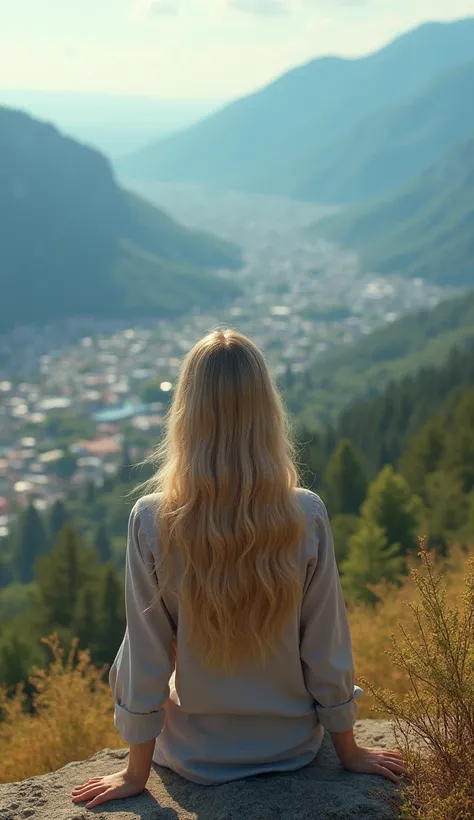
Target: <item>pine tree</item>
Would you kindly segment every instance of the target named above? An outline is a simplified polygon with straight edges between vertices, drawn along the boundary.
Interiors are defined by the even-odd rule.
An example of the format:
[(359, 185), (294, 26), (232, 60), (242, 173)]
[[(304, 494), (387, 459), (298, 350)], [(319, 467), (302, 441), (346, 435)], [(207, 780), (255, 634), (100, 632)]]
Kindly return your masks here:
[(388, 544), (386, 534), (382, 528), (370, 522), (364, 521), (359, 531), (349, 540), (348, 556), (341, 566), (343, 590), (349, 599), (374, 603), (377, 599), (374, 593), (367, 586), (379, 584), (383, 580), (392, 583), (397, 582), (405, 571), (405, 563), (400, 551), (399, 544)]
[(16, 535), (14, 550), (14, 564), (17, 578), (22, 583), (30, 583), (33, 578), (36, 564), (39, 557), (47, 553), (49, 544), (45, 529), (41, 518), (33, 503), (30, 503), (20, 516), (19, 523)]
[(94, 546), (97, 551), (101, 563), (106, 563), (112, 560), (112, 551), (111, 544), (106, 525), (103, 521), (98, 526), (94, 542)]
[(53, 504), (50, 511), (49, 524), (49, 529), (51, 534), (52, 544), (54, 546), (58, 535), (69, 521), (70, 517), (63, 502), (58, 498)]
[(82, 586), (90, 577), (94, 566), (93, 551), (85, 550), (81, 545), (73, 527), (69, 524), (63, 529), (58, 538), (56, 545), (49, 555), (45, 556), (38, 562), (37, 581), (39, 604), (39, 619), (51, 632), (58, 627), (69, 628), (73, 625), (78, 598)]
[(441, 464), (440, 469), (453, 473), (461, 482), (464, 492), (470, 492), (474, 487), (474, 389), (464, 392), (455, 407), (453, 417), (449, 427), (449, 431), (446, 435), (444, 454)]
[(425, 488), (426, 476), (438, 470), (444, 449), (445, 439), (445, 430), (442, 420), (438, 415), (428, 420), (412, 438), (409, 442), (400, 462), (400, 471), (406, 479), (412, 491), (425, 499)]
[(346, 438), (339, 442), (330, 459), (324, 475), (324, 496), (331, 516), (340, 514), (349, 515), (358, 515), (367, 491), (367, 478), (360, 457), (357, 453), (351, 441)]
[(334, 543), (335, 552), (337, 564), (339, 568), (347, 557), (348, 553), (350, 539), (358, 530), (362, 521), (358, 516), (350, 515), (337, 515), (331, 518), (331, 526)]
[(97, 607), (97, 591), (93, 583), (86, 582), (79, 591), (74, 615), (73, 628), (74, 634), (79, 640), (80, 647), (84, 649), (89, 649), (93, 658), (96, 659), (99, 637), (98, 630)]
[(366, 500), (362, 506), (361, 514), (364, 521), (368, 524), (375, 524), (384, 531), (388, 545), (399, 544), (402, 554), (418, 550), (418, 531), (422, 514), (422, 505), (420, 499), (411, 493), (407, 483), (403, 477), (395, 472), (391, 466), (385, 466), (369, 487)]
[[(443, 552), (447, 550), (449, 542), (454, 542), (461, 538), (463, 531), (469, 520), (469, 496), (463, 493), (461, 481), (456, 476), (439, 470), (427, 476), (425, 486), (426, 504), (425, 519), (423, 531), (428, 537), (430, 547), (440, 548)], [(472, 532), (467, 535), (470, 542), (472, 536)]]
[(26, 682), (31, 671), (31, 668), (36, 659), (32, 644), (27, 637), (12, 626), (3, 631), (0, 638), (0, 683), (12, 689), (20, 682)]
[(105, 565), (103, 571), (98, 596), (98, 603), (97, 614), (99, 643), (97, 655), (99, 663), (111, 663), (122, 641), (125, 627), (125, 616), (123, 591), (116, 572), (111, 565)]

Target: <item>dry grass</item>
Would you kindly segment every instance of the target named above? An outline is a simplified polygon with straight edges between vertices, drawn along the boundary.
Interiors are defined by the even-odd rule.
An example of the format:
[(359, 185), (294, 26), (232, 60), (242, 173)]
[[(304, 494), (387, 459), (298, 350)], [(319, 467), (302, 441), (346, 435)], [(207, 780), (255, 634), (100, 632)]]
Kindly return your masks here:
[[(410, 604), (420, 604), (420, 592), (416, 579), (416, 572), (420, 562), (419, 558), (412, 562), (410, 575), (406, 577), (401, 587), (394, 587), (387, 584), (381, 584), (372, 588), (380, 602), (375, 606), (362, 603), (349, 608), (349, 616), (358, 683), (361, 678), (368, 679), (375, 689), (390, 687), (395, 696), (400, 699), (412, 689), (407, 670), (394, 663), (387, 651), (392, 644), (391, 637), (398, 624), (409, 632), (417, 633), (417, 627)], [(446, 602), (454, 604), (462, 593), (465, 581), (466, 565), (469, 555), (459, 547), (453, 547), (448, 559), (438, 563), (438, 570), (443, 573), (446, 586)], [(374, 699), (370, 691), (366, 687), (364, 696), (359, 702), (359, 718), (388, 717), (387, 713), (382, 703)]]
[[(461, 585), (456, 570), (455, 577), (440, 572), (431, 555), (421, 549), (421, 568), (412, 570), (411, 578), (417, 593), (416, 600), (406, 608), (408, 615), (400, 624), (396, 635), (392, 636), (389, 656), (394, 668), (402, 671), (408, 681), (407, 691), (403, 694), (388, 686), (393, 682), (388, 678), (383, 688), (376, 688), (371, 681), (366, 684), (378, 708), (393, 719), (400, 744), (404, 747), (411, 779), (411, 784), (405, 787), (402, 817), (406, 820), (471, 820), (474, 816), (474, 558), (469, 559)], [(451, 580), (449, 587), (444, 578)]]
[[(471, 820), (474, 816), (474, 558), (455, 548), (446, 563), (437, 562), (423, 550), (402, 587), (397, 589), (382, 585), (374, 590), (381, 601), (376, 607), (361, 604), (349, 611), (358, 677), (368, 679), (363, 682), (366, 693), (359, 716), (385, 716), (394, 720), (400, 741), (405, 747), (413, 781), (404, 791), (403, 820)], [(113, 724), (113, 701), (102, 671), (92, 666), (87, 652), (77, 652), (76, 643), (67, 657), (55, 638), (45, 640), (53, 654), (48, 670), (36, 670), (31, 680), (36, 691), (33, 715), (24, 711), (25, 696), (20, 687), (14, 697), (8, 700), (5, 689), (0, 694), (0, 782), (8, 782), (55, 770), (73, 760), (85, 759), (104, 747), (124, 746)]]
[(0, 723), (0, 782), (10, 782), (53, 771), (73, 760), (86, 759), (99, 750), (105, 747), (117, 748), (124, 745), (113, 724), (113, 703), (108, 685), (103, 679), (103, 671), (92, 666), (88, 652), (76, 652), (76, 642), (67, 657), (59, 646), (57, 637), (53, 637), (44, 641), (52, 653), (52, 660), (48, 670), (35, 670), (31, 679), (36, 691), (34, 698), (34, 714), (24, 712), (25, 696), (20, 686), (13, 698), (8, 699), (5, 689), (0, 690), (0, 708), (3, 719)]

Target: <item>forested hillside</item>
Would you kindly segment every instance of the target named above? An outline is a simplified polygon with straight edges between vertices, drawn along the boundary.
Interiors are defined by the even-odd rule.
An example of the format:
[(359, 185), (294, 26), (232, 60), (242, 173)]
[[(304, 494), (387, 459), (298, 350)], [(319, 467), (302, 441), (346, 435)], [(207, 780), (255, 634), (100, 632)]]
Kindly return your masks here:
[[(332, 518), (337, 553), (348, 586), (355, 592), (353, 573), (361, 580), (365, 564), (374, 584), (396, 570), (397, 562), (390, 564), (388, 548), (398, 543), (398, 557), (417, 547), (417, 535), (425, 535), (432, 546), (444, 549), (451, 543), (471, 544), (474, 524), (474, 349), (458, 350), (454, 349), (443, 366), (426, 368), (402, 380), (393, 382), (378, 396), (355, 404), (343, 413), (336, 424), (318, 431), (300, 427), (301, 461), (305, 483), (323, 495)], [(373, 524), (384, 532), (376, 534)]]
[(441, 365), (449, 355), (453, 347), (468, 344), (474, 340), (474, 290), (443, 302), (433, 309), (407, 315), (367, 336), (363, 337), (353, 346), (334, 353), (330, 356), (317, 362), (311, 369), (297, 378), (288, 375), (283, 381), (290, 408), (307, 427), (312, 428), (335, 421), (341, 411), (355, 401), (381, 392), (389, 382), (415, 372), (424, 366)]
[(433, 283), (454, 286), (474, 285), (474, 136), (472, 136), (391, 196), (320, 221), (310, 230), (310, 234), (319, 235), (360, 250), (360, 261), (362, 269), (387, 274), (395, 273), (412, 277), (421, 277)]
[(358, 123), (342, 137), (326, 147), (325, 151), (307, 158), (306, 167), (295, 180), (293, 191), (298, 198), (313, 199), (324, 203), (359, 202), (383, 195), (398, 187), (447, 151), (474, 132), (474, 107), (469, 102), (474, 81), (474, 62), (468, 62), (439, 77), (428, 86), (407, 96), (398, 106), (387, 104), (371, 116)]
[(446, 24), (426, 24), (400, 37), (376, 53), (357, 59), (321, 58), (288, 72), (266, 88), (234, 102), (185, 131), (161, 141), (123, 160), (119, 171), (128, 178), (191, 181), (268, 193), (281, 193), (322, 202), (354, 201), (386, 192), (424, 167), (474, 129), (471, 100), (472, 66), (467, 65), (474, 55), (474, 19), (468, 19)]
[[(419, 535), (426, 534), (432, 546), (443, 550), (451, 543), (469, 543), (474, 523), (474, 349), (453, 350), (443, 366), (431, 367), (391, 384), (377, 396), (348, 408), (336, 424), (318, 430), (296, 423), (300, 469), (303, 483), (322, 495), (330, 513), (339, 565), (347, 601), (375, 601), (367, 585), (385, 580), (396, 582), (405, 575), (408, 557), (417, 552)], [(59, 501), (44, 515), (31, 504), (22, 511), (8, 542), (4, 543), (0, 571), (0, 680), (11, 686), (25, 677), (33, 661), (43, 662), (40, 637), (56, 629), (65, 643), (77, 635), (81, 646), (90, 647), (95, 663), (111, 662), (121, 638), (124, 619), (121, 587), (128, 511), (132, 503), (128, 491), (144, 477), (127, 468), (128, 457), (124, 452), (124, 464), (115, 478), (109, 478), (103, 487), (72, 488), (65, 503)]]
[(236, 247), (221, 240), (185, 229), (154, 207), (124, 192), (117, 186), (107, 160), (100, 153), (64, 137), (52, 126), (36, 121), (22, 112), (0, 108), (0, 282), (2, 297), (0, 301), (0, 330), (21, 323), (82, 314), (113, 317), (180, 312), (198, 305), (219, 303), (237, 292), (236, 286), (212, 273), (212, 269), (240, 267), (240, 252)]

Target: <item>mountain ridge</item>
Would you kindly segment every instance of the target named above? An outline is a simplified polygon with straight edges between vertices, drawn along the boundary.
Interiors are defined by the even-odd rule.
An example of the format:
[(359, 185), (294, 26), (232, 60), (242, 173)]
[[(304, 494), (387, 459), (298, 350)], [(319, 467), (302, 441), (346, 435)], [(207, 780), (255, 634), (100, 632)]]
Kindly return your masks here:
[(399, 37), (380, 50), (362, 58), (323, 57), (291, 70), (264, 88), (229, 104), (192, 127), (126, 158), (118, 165), (121, 175), (130, 179), (143, 175), (165, 181), (197, 182), (219, 187), (232, 187), (264, 193), (295, 194), (294, 183), (298, 173), (303, 177), (311, 172), (312, 158), (366, 117), (376, 114), (389, 98), (393, 106), (412, 96), (449, 70), (471, 59), (474, 52), (474, 17), (462, 21), (426, 24)]
[(350, 208), (337, 215), (325, 218), (309, 229), (309, 234), (318, 235), (359, 250), (361, 268), (383, 274), (398, 274), (411, 277), (420, 277), (437, 284), (455, 286), (474, 286), (474, 123), (472, 136), (462, 142), (436, 162), (385, 199), (379, 199), (362, 206)]
[(357, 202), (370, 200), (394, 190), (442, 156), (445, 151), (474, 132), (474, 106), (466, 105), (474, 84), (474, 59), (445, 73), (434, 81), (399, 104), (381, 109), (358, 124), (333, 146), (328, 148), (323, 155), (309, 162), (306, 174), (295, 184), (294, 193), (298, 198), (313, 199), (316, 195), (321, 203)]
[(238, 291), (237, 285), (218, 275), (220, 269), (238, 269), (241, 264), (240, 249), (224, 240), (186, 229), (155, 207), (118, 187), (107, 159), (97, 151), (62, 135), (54, 126), (36, 120), (24, 112), (0, 108), (0, 206), (3, 216), (0, 226), (0, 284), (2, 288), (0, 311), (0, 329), (7, 329), (14, 324), (48, 320), (72, 315), (118, 316), (179, 313), (206, 302), (216, 304), (234, 296)]

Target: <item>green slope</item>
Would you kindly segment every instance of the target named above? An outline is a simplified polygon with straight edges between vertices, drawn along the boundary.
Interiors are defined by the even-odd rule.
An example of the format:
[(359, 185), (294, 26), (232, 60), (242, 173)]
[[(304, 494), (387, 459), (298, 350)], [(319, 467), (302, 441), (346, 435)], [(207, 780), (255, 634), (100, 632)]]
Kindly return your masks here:
[(127, 234), (140, 246), (158, 254), (162, 260), (206, 268), (237, 268), (241, 263), (241, 256), (239, 248), (224, 240), (206, 233), (185, 228), (165, 213), (137, 195), (125, 192), (128, 209), (128, 225)]
[(412, 436), (430, 416), (441, 411), (452, 403), (453, 399), (463, 391), (474, 387), (474, 350), (471, 343), (462, 349), (453, 348), (448, 357), (392, 382), (379, 394), (351, 405), (341, 414), (336, 428), (337, 438), (350, 438), (364, 454), (367, 463), (375, 473), (388, 461), (394, 463), (398, 460), (404, 448)]
[(0, 331), (19, 323), (43, 321), (75, 315), (118, 316), (157, 314), (186, 311), (197, 305), (213, 306), (235, 295), (239, 289), (227, 279), (216, 274), (219, 269), (237, 269), (241, 263), (239, 249), (230, 243), (180, 226), (161, 211), (117, 187), (107, 160), (100, 153), (63, 136), (52, 126), (39, 122), (21, 112), (0, 108), (0, 288)]
[(362, 268), (386, 274), (397, 273), (411, 277), (419, 276), (433, 283), (459, 286), (474, 285), (474, 135), (389, 198), (371, 203), (364, 207), (354, 208), (315, 224), (311, 232), (359, 249)]
[(442, 303), (432, 310), (409, 315), (363, 338), (350, 349), (336, 353), (326, 359), (320, 361), (309, 371), (301, 376), (287, 393), (288, 402), (291, 409), (308, 428), (334, 421), (338, 414), (352, 402), (380, 392), (391, 380), (400, 378), (425, 366), (441, 364), (455, 345), (462, 346), (474, 340), (474, 289), (465, 294)]
[(400, 104), (383, 107), (336, 141), (323, 152), (317, 152), (306, 160), (306, 167), (295, 173), (292, 191), (298, 198), (315, 199), (321, 202), (356, 202), (382, 196), (401, 185), (440, 157), (454, 145), (474, 133), (474, 105), (472, 99), (474, 84), (474, 60), (447, 73)]
[[(390, 106), (395, 108), (414, 98), (444, 73), (471, 59), (474, 53), (474, 18), (447, 24), (427, 24), (400, 37), (376, 53), (359, 59), (348, 60), (330, 57), (315, 60), (286, 74), (262, 90), (234, 102), (185, 131), (154, 144), (122, 161), (118, 167), (123, 177), (202, 182), (207, 184), (268, 192), (310, 195), (317, 199), (325, 193), (321, 190), (304, 191), (305, 178), (311, 179), (312, 167), (329, 155), (340, 139), (345, 144), (355, 128), (366, 120), (369, 124)], [(350, 167), (351, 157), (345, 156), (343, 161)]]

